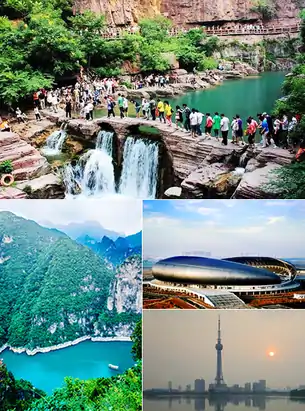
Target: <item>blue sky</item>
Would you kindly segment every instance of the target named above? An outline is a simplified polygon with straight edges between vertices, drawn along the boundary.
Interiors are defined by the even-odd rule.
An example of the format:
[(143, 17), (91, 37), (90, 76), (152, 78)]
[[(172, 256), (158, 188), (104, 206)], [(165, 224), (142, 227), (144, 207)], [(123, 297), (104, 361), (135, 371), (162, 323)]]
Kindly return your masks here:
[(235, 256), (244, 254), (263, 255), (282, 257), (305, 257), (305, 201), (299, 200), (194, 200), (146, 200), (143, 205), (143, 224), (144, 258), (160, 258), (187, 253), (210, 252), (212, 256), (217, 257)]

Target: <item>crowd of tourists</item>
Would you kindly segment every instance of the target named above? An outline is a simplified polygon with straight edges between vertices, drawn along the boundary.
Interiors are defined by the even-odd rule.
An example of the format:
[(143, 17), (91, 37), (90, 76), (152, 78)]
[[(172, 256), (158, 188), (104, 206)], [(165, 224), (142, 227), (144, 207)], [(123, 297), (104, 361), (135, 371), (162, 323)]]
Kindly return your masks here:
[[(169, 126), (175, 126), (177, 130), (190, 133), (192, 137), (212, 138), (221, 139), (222, 145), (227, 145), (229, 136), (231, 136), (231, 143), (239, 145), (247, 143), (250, 146), (255, 146), (256, 135), (260, 133), (262, 148), (270, 147), (275, 148), (279, 147), (286, 148), (292, 148), (292, 142), (290, 139), (290, 134), (294, 129), (301, 118), (298, 114), (289, 121), (287, 115), (279, 116), (272, 116), (266, 113), (259, 113), (255, 117), (249, 116), (244, 124), (239, 114), (230, 119), (223, 113), (215, 112), (214, 114), (207, 112), (205, 114), (194, 108), (190, 109), (186, 103), (181, 106), (177, 105), (173, 108), (167, 100), (162, 101), (161, 99), (155, 100), (154, 98), (148, 99), (143, 98), (141, 102), (132, 99), (131, 102), (135, 107), (136, 117), (139, 118), (141, 114), (144, 119), (153, 121), (157, 120)], [(117, 103), (121, 118), (128, 117), (129, 104), (127, 98), (119, 94), (117, 102), (110, 96), (107, 100), (108, 117), (115, 116), (114, 108)]]

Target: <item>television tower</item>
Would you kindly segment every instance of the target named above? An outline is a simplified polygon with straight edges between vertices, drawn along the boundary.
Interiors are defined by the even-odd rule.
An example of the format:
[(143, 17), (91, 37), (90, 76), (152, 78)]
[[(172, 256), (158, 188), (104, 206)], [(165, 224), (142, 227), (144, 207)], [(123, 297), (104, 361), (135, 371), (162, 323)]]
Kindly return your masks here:
[(223, 346), (221, 342), (221, 336), (220, 319), (220, 315), (218, 318), (218, 335), (217, 342), (215, 346), (217, 353), (217, 368), (215, 382), (216, 387), (218, 387), (224, 385), (224, 382), (222, 368), (222, 354)]

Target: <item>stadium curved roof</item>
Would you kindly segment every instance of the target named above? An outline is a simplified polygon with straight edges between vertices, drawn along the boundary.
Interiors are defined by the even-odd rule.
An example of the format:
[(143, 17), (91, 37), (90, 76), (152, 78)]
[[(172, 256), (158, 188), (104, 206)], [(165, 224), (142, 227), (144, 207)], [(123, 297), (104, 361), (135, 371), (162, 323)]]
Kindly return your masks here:
[(278, 275), (268, 270), (232, 261), (209, 258), (202, 257), (182, 256), (175, 256), (157, 262), (152, 268), (153, 275), (156, 279), (167, 282), (186, 284), (215, 285), (251, 285), (278, 284), (282, 281)]

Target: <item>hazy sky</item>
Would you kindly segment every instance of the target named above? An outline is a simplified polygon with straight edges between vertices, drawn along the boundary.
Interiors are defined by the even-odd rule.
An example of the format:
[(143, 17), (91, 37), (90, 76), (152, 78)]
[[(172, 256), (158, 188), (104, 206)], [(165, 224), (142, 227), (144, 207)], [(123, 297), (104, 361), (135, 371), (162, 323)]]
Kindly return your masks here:
[(124, 199), (110, 199), (96, 200), (92, 199), (80, 200), (27, 200), (2, 200), (0, 203), (0, 211), (6, 210), (28, 219), (31, 219), (39, 223), (48, 221), (54, 224), (66, 225), (72, 222), (98, 221), (104, 228), (129, 235), (137, 232), (142, 229), (142, 203), (140, 200)]
[(305, 202), (301, 200), (287, 200), (283, 201), (273, 200), (268, 201), (264, 200), (172, 200), (154, 201), (144, 201), (144, 217), (143, 240), (144, 258), (161, 258), (188, 252), (211, 252), (214, 257), (238, 256), (244, 254), (284, 257), (304, 257), (305, 231)]
[[(144, 310), (144, 343), (143, 347), (144, 357), (144, 388), (167, 387), (168, 381), (172, 381), (175, 388), (180, 384), (184, 387), (189, 383), (193, 386), (195, 378), (204, 378), (208, 384), (213, 383), (216, 375), (216, 354), (215, 345), (217, 337), (217, 323), (219, 313), (221, 317), (223, 352), (223, 372), (225, 383), (232, 385), (236, 383), (252, 382), (261, 379), (266, 379), (268, 388), (281, 388), (298, 386), (305, 383), (305, 358), (304, 354), (305, 336), (303, 328), (305, 317), (305, 310), (228, 310), (224, 311), (190, 310)], [(276, 352), (272, 358), (267, 355), (271, 351)]]

